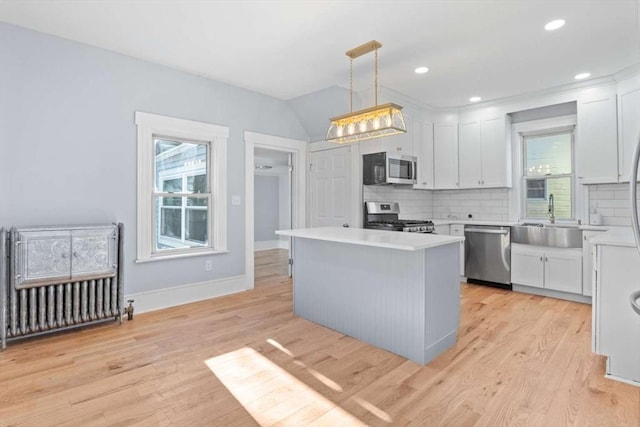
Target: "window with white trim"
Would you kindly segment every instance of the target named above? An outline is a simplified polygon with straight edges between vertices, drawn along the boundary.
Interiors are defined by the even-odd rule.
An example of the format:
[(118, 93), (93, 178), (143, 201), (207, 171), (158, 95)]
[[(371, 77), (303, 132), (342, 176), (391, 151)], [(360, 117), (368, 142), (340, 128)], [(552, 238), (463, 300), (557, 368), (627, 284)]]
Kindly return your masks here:
[(138, 128), (138, 222), (137, 260), (141, 261), (226, 252), (226, 143), (228, 136), (228, 128), (210, 124), (138, 112), (135, 117)]
[(523, 135), (523, 184), (524, 204), (523, 208), (524, 218), (537, 219), (549, 219), (549, 198), (553, 194), (554, 204), (554, 214), (556, 219), (574, 219), (574, 202), (573, 129), (560, 131), (538, 132), (528, 135)]

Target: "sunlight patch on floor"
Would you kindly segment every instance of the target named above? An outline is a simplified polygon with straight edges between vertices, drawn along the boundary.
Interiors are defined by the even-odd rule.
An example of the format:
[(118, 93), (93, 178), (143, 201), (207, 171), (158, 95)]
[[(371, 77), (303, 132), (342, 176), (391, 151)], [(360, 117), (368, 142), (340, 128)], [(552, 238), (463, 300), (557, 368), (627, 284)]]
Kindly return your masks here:
[(335, 425), (366, 426), (360, 420), (349, 413), (253, 349), (245, 347), (238, 350), (208, 359), (205, 363), (237, 400), (261, 426), (265, 426), (280, 422), (287, 425), (304, 425), (314, 421)]
[(378, 418), (385, 422), (390, 423), (393, 421), (390, 415), (381, 409), (369, 402), (363, 399), (358, 397), (354, 397), (355, 402), (371, 413)]

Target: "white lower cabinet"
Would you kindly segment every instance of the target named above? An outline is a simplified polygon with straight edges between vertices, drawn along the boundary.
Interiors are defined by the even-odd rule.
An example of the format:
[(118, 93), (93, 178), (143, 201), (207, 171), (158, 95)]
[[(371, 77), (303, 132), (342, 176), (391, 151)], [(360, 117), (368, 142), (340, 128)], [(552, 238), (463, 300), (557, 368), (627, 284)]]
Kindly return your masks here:
[[(465, 240), (460, 243), (460, 276), (465, 277)], [(465, 233), (464, 232), (464, 225), (456, 224), (450, 225), (450, 234), (456, 236), (460, 236), (464, 237)]]
[(511, 279), (514, 284), (541, 288), (577, 294), (582, 294), (582, 249), (565, 249), (516, 244), (512, 244), (511, 251)]
[(607, 375), (640, 386), (640, 316), (631, 309), (630, 295), (640, 288), (640, 257), (634, 247), (629, 247), (602, 245), (596, 245), (596, 264), (594, 270), (596, 276), (593, 299), (593, 323), (592, 327), (593, 341), (593, 348), (596, 353), (607, 356)]

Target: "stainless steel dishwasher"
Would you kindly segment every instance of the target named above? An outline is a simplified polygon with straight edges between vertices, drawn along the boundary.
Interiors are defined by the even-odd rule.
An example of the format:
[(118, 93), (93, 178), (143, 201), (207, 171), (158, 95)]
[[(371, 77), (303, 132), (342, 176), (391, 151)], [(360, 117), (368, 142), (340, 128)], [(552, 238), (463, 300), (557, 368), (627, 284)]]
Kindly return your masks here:
[(511, 254), (510, 227), (504, 226), (465, 225), (465, 273), (469, 282), (473, 282), (511, 289)]

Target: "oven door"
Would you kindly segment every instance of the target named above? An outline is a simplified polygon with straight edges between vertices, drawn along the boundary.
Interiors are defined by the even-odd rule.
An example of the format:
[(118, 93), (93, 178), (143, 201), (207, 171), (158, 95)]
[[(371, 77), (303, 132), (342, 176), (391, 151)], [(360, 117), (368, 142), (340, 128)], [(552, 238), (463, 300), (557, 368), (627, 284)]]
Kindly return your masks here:
[(416, 175), (417, 171), (417, 161), (416, 157), (403, 155), (393, 155), (387, 154), (386, 159), (386, 182), (392, 184), (417, 184), (417, 179)]

